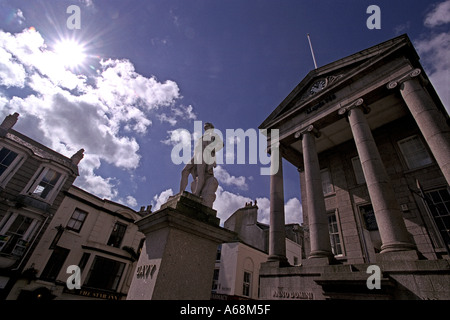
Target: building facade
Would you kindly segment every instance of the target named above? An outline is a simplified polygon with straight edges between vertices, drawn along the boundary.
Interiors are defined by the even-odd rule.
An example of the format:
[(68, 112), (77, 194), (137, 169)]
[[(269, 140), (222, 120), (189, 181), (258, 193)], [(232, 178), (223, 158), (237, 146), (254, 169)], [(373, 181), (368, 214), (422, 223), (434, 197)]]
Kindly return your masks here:
[[(143, 243), (144, 236), (133, 222), (150, 212), (142, 209), (139, 213), (123, 205), (105, 199), (101, 199), (73, 185), (65, 194), (63, 201), (25, 266), (25, 270), (29, 277), (18, 280), (7, 299), (68, 299), (109, 299), (116, 300), (125, 299), (129, 287), (136, 268), (136, 262)], [(75, 273), (69, 266), (79, 266), (79, 280), (80, 288), (69, 288), (66, 281)], [(76, 281), (73, 276), (69, 282), (75, 285)]]
[[(261, 272), (261, 296), (266, 299), (340, 299), (450, 299), (449, 249), (450, 245), (450, 137), (449, 116), (420, 64), (418, 56), (408, 37), (403, 35), (311, 71), (261, 125), (261, 129), (278, 129), (280, 139), (271, 148), (278, 147), (279, 152), (271, 152), (272, 163), (278, 162), (280, 170), (271, 177), (271, 215), (269, 257)], [(299, 169), (305, 229), (305, 246), (307, 257), (302, 266), (293, 267), (287, 262), (283, 228), (284, 222), (282, 157)], [(368, 266), (376, 264), (383, 274), (381, 290), (370, 290), (366, 283)]]
[(0, 126), (0, 299), (5, 299), (10, 290), (22, 273), (29, 259), (56, 212), (64, 197), (64, 192), (68, 190), (78, 175), (78, 164), (84, 155), (82, 149), (70, 158), (64, 156), (14, 130), (13, 126), (17, 121), (20, 114), (16, 113), (6, 117)]
[[(218, 248), (218, 252), (215, 267), (212, 292), (212, 299), (221, 299), (225, 300), (238, 299), (259, 299), (259, 271), (261, 263), (266, 262), (268, 257), (269, 227), (257, 221), (257, 213), (258, 207), (255, 205), (250, 205), (238, 210), (229, 217), (224, 223), (224, 228), (236, 232), (237, 236), (236, 241), (221, 244)], [(286, 224), (286, 255), (288, 260), (293, 266), (301, 263), (304, 253), (302, 249), (302, 243), (303, 235), (301, 226), (297, 224)]]

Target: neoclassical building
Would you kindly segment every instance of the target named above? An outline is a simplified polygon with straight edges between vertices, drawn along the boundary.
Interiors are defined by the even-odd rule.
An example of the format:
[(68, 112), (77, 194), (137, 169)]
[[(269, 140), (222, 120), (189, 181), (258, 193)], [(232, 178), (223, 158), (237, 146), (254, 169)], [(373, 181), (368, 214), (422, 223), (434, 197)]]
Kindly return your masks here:
[[(419, 57), (407, 35), (402, 35), (311, 71), (261, 124), (260, 129), (279, 129), (279, 152), (272, 152), (272, 163), (278, 162), (280, 168), (270, 179), (270, 237), (268, 262), (263, 265), (260, 273), (261, 297), (267, 299), (302, 297), (317, 299), (343, 298), (422, 299), (450, 299), (450, 273), (449, 258), (450, 236), (450, 121), (446, 110), (419, 62)], [(284, 207), (282, 157), (298, 168), (300, 175), (301, 195), (305, 227), (305, 243), (307, 258), (301, 266), (290, 266), (286, 258), (284, 235)], [(371, 290), (366, 285), (368, 265), (378, 265), (382, 270), (381, 289)], [(268, 146), (272, 143), (268, 135)]]

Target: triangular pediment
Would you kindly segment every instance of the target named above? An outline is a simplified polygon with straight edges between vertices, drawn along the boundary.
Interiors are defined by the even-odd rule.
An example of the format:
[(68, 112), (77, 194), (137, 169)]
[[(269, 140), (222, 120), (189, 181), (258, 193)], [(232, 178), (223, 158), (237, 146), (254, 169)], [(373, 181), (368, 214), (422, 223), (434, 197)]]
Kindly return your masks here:
[(412, 45), (406, 34), (405, 34), (338, 60), (326, 65), (310, 71), (306, 76), (269, 116), (259, 127), (261, 129), (269, 128), (281, 118), (288, 113), (290, 113), (297, 108), (300, 108), (317, 97), (325, 95), (325, 92), (330, 92), (345, 81), (355, 77), (359, 72), (363, 72), (369, 68), (373, 62), (387, 57), (406, 45)]

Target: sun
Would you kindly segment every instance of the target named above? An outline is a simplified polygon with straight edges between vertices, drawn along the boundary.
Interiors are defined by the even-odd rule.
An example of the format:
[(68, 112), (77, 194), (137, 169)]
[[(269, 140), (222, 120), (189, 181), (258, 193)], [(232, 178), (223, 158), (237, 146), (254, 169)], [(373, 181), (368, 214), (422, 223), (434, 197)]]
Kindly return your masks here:
[(56, 56), (60, 63), (69, 68), (76, 68), (82, 64), (86, 57), (85, 51), (83, 45), (73, 40), (61, 40), (54, 45), (54, 52)]

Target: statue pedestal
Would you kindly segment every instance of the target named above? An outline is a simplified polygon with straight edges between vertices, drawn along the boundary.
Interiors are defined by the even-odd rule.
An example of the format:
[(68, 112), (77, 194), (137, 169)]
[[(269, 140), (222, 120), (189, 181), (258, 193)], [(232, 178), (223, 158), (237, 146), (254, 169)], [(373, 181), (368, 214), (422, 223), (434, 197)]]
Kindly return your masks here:
[(220, 220), (216, 216), (216, 211), (202, 204), (201, 199), (187, 192), (182, 192), (171, 198), (157, 211), (141, 219), (136, 222), (140, 231), (144, 233), (146, 237), (126, 300), (210, 300), (212, 281), (218, 244), (230, 241), (236, 237), (234, 233), (218, 226)]

